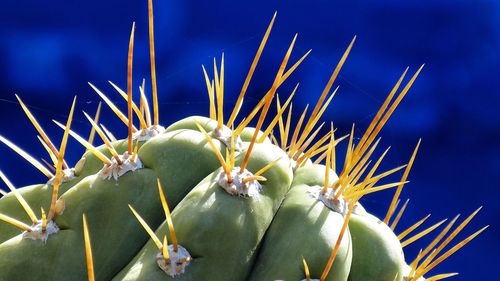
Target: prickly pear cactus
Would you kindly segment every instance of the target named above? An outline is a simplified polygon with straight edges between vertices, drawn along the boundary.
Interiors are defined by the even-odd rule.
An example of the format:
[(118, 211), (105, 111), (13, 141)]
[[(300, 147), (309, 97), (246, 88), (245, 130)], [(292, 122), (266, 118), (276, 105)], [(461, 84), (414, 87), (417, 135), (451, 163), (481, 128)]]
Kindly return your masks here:
[[(449, 222), (414, 259), (404, 255), (403, 248), (434, 231), (445, 222), (439, 222), (419, 232), (415, 231), (425, 222), (428, 216), (398, 234), (394, 231), (408, 203), (399, 208), (398, 202), (419, 148), (419, 142), (407, 164), (385, 171), (377, 171), (388, 151), (375, 158), (380, 132), (419, 75), (421, 68), (406, 82), (404, 72), (361, 137), (356, 142), (354, 125), (349, 135), (336, 137), (333, 124), (324, 126), (322, 116), (336, 92), (333, 85), (354, 44), (354, 38), (339, 61), (315, 106), (309, 114), (307, 106), (299, 116), (297, 123), (292, 122), (292, 99), (299, 90), (297, 86), (283, 103), (276, 94), (279, 87), (287, 80), (309, 53), (292, 64), (290, 59), (297, 36), (293, 38), (271, 86), (251, 112), (245, 118), (238, 118), (245, 94), (274, 24), (276, 13), (265, 33), (240, 94), (229, 117), (224, 116), (224, 55), (219, 65), (214, 59), (213, 80), (203, 67), (210, 105), (208, 117), (192, 116), (165, 127), (160, 125), (154, 61), (154, 43), (150, 32), (152, 111), (143, 84), (140, 88), (139, 105), (135, 103), (132, 88), (132, 67), (135, 25), (131, 31), (128, 59), (128, 80), (126, 92), (111, 82), (112, 87), (128, 102), (127, 113), (122, 113), (104, 93), (91, 84), (93, 89), (128, 128), (125, 139), (117, 139), (99, 122), (100, 104), (94, 119), (84, 113), (93, 129), (88, 140), (71, 130), (76, 98), (73, 102), (66, 124), (55, 122), (64, 132), (60, 147), (55, 146), (20, 97), (16, 97), (35, 128), (52, 162), (41, 163), (10, 141), (0, 136), (0, 141), (31, 163), (48, 178), (48, 182), (16, 188), (1, 171), (0, 176), (8, 188), (0, 202), (0, 281), (25, 280), (101, 280), (105, 281), (160, 280), (271, 280), (404, 281), (439, 280), (456, 275), (452, 273), (429, 276), (432, 269), (482, 232), (484, 227), (452, 247), (448, 246), (477, 213), (479, 209), (453, 229), (458, 217)], [(389, 189), (395, 190), (385, 218), (376, 218), (359, 203), (362, 197)], [(71, 135), (88, 150), (72, 169), (64, 160), (67, 141)], [(337, 143), (348, 142), (342, 169), (337, 168)], [(148, 4), (150, 31), (154, 30), (152, 0)], [(403, 171), (402, 178), (394, 181), (389, 179), (398, 171)], [(94, 147), (93, 142), (97, 134), (104, 145)]]

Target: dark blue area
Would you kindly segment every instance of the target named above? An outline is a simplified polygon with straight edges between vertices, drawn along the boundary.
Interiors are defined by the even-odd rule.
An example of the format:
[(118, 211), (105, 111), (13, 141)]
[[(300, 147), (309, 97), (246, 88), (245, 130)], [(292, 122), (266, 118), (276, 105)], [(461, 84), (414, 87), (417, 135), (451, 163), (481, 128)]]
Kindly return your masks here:
[[(484, 234), (432, 272), (461, 272), (454, 280), (489, 280), (500, 273), (497, 266), (500, 238), (498, 227), (500, 212), (498, 201), (500, 193), (496, 179), (500, 169), (500, 52), (500, 4), (495, 1), (439, 1), (206, 1), (155, 1), (156, 44), (158, 79), (162, 123), (167, 125), (191, 114), (208, 114), (208, 101), (200, 64), (210, 67), (214, 56), (226, 54), (226, 113), (232, 108), (261, 37), (274, 11), (278, 11), (277, 22), (250, 87), (244, 110), (250, 109), (270, 86), (286, 48), (295, 33), (300, 33), (292, 61), (311, 48), (313, 52), (280, 92), (286, 98), (296, 82), (302, 82), (294, 102), (295, 116), (309, 103), (315, 102), (342, 53), (354, 35), (359, 37), (336, 84), (341, 87), (325, 115), (324, 121), (334, 120), (340, 134), (348, 133), (353, 122), (358, 126), (355, 136), (359, 137), (407, 65), (412, 73), (423, 63), (427, 64), (421, 75), (382, 133), (381, 150), (391, 144), (386, 169), (406, 162), (419, 138), (424, 140), (402, 199), (412, 198), (400, 230), (431, 212), (433, 223), (461, 212), (463, 218), (479, 206), (485, 207), (460, 238), (487, 224), (493, 225)], [(124, 109), (125, 103), (106, 82), (110, 80), (124, 88), (126, 84), (126, 61), (128, 38), (132, 21), (137, 23), (134, 69), (135, 90), (144, 76), (150, 90), (147, 20), (147, 1), (18, 1), (4, 2), (0, 11), (0, 133), (38, 157), (47, 157), (35, 137), (35, 132), (15, 101), (14, 92), (20, 95), (57, 143), (62, 134), (50, 119), (65, 120), (74, 94), (79, 96), (74, 129), (85, 136), (91, 129), (80, 110), (94, 114), (99, 99), (86, 83), (92, 81)], [(5, 147), (1, 147), (0, 167), (17, 186), (41, 182), (45, 178)], [(365, 205), (379, 215), (385, 214), (392, 191), (364, 198)], [(118, 136), (125, 136), (125, 127), (104, 107), (104, 123)], [(74, 164), (84, 150), (74, 141), (70, 141), (68, 161)], [(424, 243), (410, 246), (407, 255), (412, 260)]]

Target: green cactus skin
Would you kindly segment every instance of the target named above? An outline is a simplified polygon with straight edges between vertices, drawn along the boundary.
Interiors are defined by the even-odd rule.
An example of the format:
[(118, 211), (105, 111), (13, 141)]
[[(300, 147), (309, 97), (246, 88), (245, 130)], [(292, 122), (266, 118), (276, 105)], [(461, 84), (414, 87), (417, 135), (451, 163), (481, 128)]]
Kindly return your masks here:
[[(40, 207), (43, 207), (46, 211), (50, 205), (53, 187), (52, 184), (40, 184), (23, 187), (18, 189), (19, 192), (37, 214), (40, 214)], [(32, 222), (21, 205), (11, 191), (10, 193), (0, 199), (0, 213), (4, 214), (30, 225)], [(0, 222), (0, 244), (21, 233), (20, 229), (10, 224)], [(73, 180), (65, 183), (60, 186), (60, 190), (67, 190), (77, 182), (77, 178)]]
[(206, 117), (202, 116), (192, 116), (185, 118), (178, 121), (169, 126), (165, 129), (165, 133), (167, 133), (173, 131), (184, 129), (188, 129), (196, 131), (198, 131), (196, 124), (199, 124), (205, 131), (209, 132), (213, 130), (217, 127), (217, 123), (216, 121)]
[[(270, 228), (267, 233), (253, 270), (249, 280), (277, 280), (290, 281), (301, 280), (305, 277), (301, 256), (307, 260), (312, 279), (320, 277), (332, 250), (336, 243), (344, 220), (341, 214), (331, 210), (307, 192), (314, 186), (320, 189), (324, 183), (325, 165), (311, 165), (297, 169), (292, 186), (274, 219)], [(352, 257), (352, 243), (350, 235), (347, 231), (342, 240), (341, 245), (327, 280), (346, 281), (350, 270)], [(334, 173), (330, 170), (330, 185), (335, 179)]]
[(20, 235), (0, 244), (0, 269), (3, 280), (86, 280), (85, 268), (82, 266), (83, 238), (81, 220), (82, 214), (86, 213), (89, 218), (89, 227), (93, 233), (94, 257), (96, 268), (96, 275), (98, 280), (109, 280), (128, 262), (147, 240), (147, 234), (136, 230), (140, 227), (134, 217), (130, 216), (127, 205), (130, 204), (147, 211), (145, 218), (156, 226), (160, 224), (162, 220), (161, 204), (155, 191), (156, 177), (154, 171), (147, 169), (140, 169), (126, 174), (116, 180), (103, 179), (98, 175), (88, 177), (62, 195), (66, 207), (64, 213), (56, 217), (56, 222), (61, 230), (57, 233), (50, 236), (46, 243), (25, 239)]
[[(261, 195), (257, 197), (245, 198), (230, 195), (218, 185), (217, 180), (220, 170), (218, 170), (207, 177), (186, 196), (173, 211), (172, 216), (179, 244), (186, 248), (194, 258), (186, 269), (185, 273), (175, 278), (175, 280), (244, 280), (251, 269), (259, 244), (291, 184), (292, 178), (291, 163), (284, 157), (278, 163), (263, 174), (267, 178)], [(158, 251), (151, 239), (136, 257), (114, 280), (172, 280), (157, 266), (156, 257)], [(248, 171), (256, 171), (273, 161), (283, 156), (284, 152), (275, 146), (266, 144), (256, 144), (250, 158), (248, 165)], [(165, 222), (156, 232), (160, 238), (168, 232)], [(237, 164), (244, 157), (242, 152), (237, 158)]]
[[(181, 130), (165, 134), (147, 142), (147, 145), (139, 150), (139, 157), (143, 160), (145, 165), (154, 168), (156, 172), (146, 169), (125, 174), (116, 181), (112, 179), (108, 180), (101, 179), (97, 176), (91, 176), (82, 182), (83, 175), (98, 172), (103, 166), (102, 162), (92, 154), (86, 153), (83, 166), (78, 177), (60, 186), (61, 196), (66, 203), (67, 211), (56, 219), (57, 224), (64, 230), (48, 238), (47, 245), (54, 239), (58, 241), (49, 251), (59, 251), (57, 245), (81, 243), (81, 235), (71, 235), (72, 242), (60, 241), (59, 234), (69, 230), (81, 228), (81, 215), (84, 211), (93, 221), (89, 227), (101, 238), (110, 237), (116, 243), (110, 243), (94, 239), (94, 247), (100, 249), (94, 253), (95, 262), (106, 265), (102, 270), (96, 269), (97, 279), (108, 280), (130, 261), (147, 239), (147, 234), (141, 231), (133, 231), (138, 229), (136, 220), (130, 214), (126, 204), (130, 203), (138, 209), (147, 210), (149, 215), (145, 217), (155, 228), (160, 224), (161, 208), (155, 187), (157, 175), (164, 180), (164, 186), (168, 186), (169, 204), (174, 207), (194, 185), (219, 166), (210, 147), (201, 133), (190, 130)], [(33, 209), (39, 206), (49, 207), (52, 193), (52, 185), (36, 185), (18, 189)], [(5, 209), (5, 213), (31, 224), (24, 211), (13, 195), (13, 193), (1, 199), (0, 210)], [(36, 270), (40, 275), (24, 275), (26, 270), (20, 270), (21, 275), (7, 276), (8, 280), (59, 280), (47, 270)], [(16, 238), (16, 243), (11, 242), (5, 243), (6, 250), (2, 250), (3, 244), (0, 245), (0, 253), (26, 247), (22, 252), (28, 252), (30, 247), (37, 244), (25, 239), (20, 240)], [(2, 222), (2, 242), (19, 234), (21, 230)], [(136, 186), (138, 194), (127, 196), (121, 193), (111, 193), (109, 185), (117, 187), (123, 185), (129, 188)], [(122, 140), (112, 144), (120, 154), (126, 150), (126, 141)], [(98, 212), (118, 212), (104, 220), (95, 220), (94, 216), (106, 218)], [(130, 227), (129, 232), (119, 225), (113, 226), (107, 222), (117, 220)], [(149, 204), (147, 208), (141, 205), (135, 206), (134, 202), (140, 201), (141, 193), (148, 197), (143, 204)], [(76, 259), (75, 264), (81, 263), (81, 256), (74, 257), (58, 252), (62, 256), (66, 255), (69, 260)], [(69, 270), (68, 274), (75, 280), (80, 273)], [(121, 202), (121, 206), (112, 207), (107, 202)], [(111, 155), (102, 145), (99, 150), (105, 154)], [(5, 263), (3, 268), (14, 268), (11, 263)], [(120, 252), (109, 248), (111, 245), (121, 248)], [(94, 196), (88, 191), (103, 190)], [(29, 264), (38, 268), (46, 268), (40, 264)], [(193, 170), (185, 171), (184, 166), (192, 166)], [(48, 256), (39, 256), (40, 259), (51, 260)], [(148, 175), (143, 177), (139, 175), (148, 170)], [(117, 240), (116, 235), (128, 233)], [(116, 195), (120, 200), (109, 198)], [(83, 198), (90, 198), (86, 204)], [(98, 208), (99, 203), (106, 208)], [(198, 168), (192, 165), (199, 164)]]
[[(175, 207), (187, 193), (205, 177), (221, 166), (214, 156), (214, 153), (204, 137), (200, 132), (192, 130), (176, 130), (161, 135), (145, 143), (138, 152), (140, 158), (145, 166), (155, 170), (163, 185), (167, 191), (167, 199), (171, 208)], [(224, 156), (225, 154), (225, 146), (217, 140), (213, 140), (215, 144)]]
[(353, 245), (353, 259), (348, 281), (388, 281), (392, 280), (403, 281), (403, 271), (405, 263), (402, 247), (398, 239), (390, 228), (384, 223), (377, 218), (371, 215), (359, 215), (353, 214), (349, 222), (349, 229), (351, 234)]
[[(293, 181), (292, 186), (302, 184), (310, 186), (324, 186), (325, 171), (326, 167), (324, 165), (316, 164), (310, 164), (303, 167), (298, 168), (294, 173), (294, 177)], [(329, 185), (331, 185), (339, 178), (333, 170), (329, 169)]]
[[(192, 116), (185, 118), (174, 123), (167, 128), (165, 132), (170, 132), (176, 130), (185, 129), (189, 129), (193, 130), (198, 131), (196, 124), (199, 124), (205, 131), (209, 132), (213, 130), (217, 127), (217, 122), (209, 118), (201, 116)], [(249, 127), (245, 127), (242, 131), (240, 135), (241, 140), (245, 142), (250, 142), (252, 138), (256, 128)], [(271, 143), (270, 139), (266, 137), (262, 143)], [(256, 139), (258, 139), (262, 136), (263, 132), (259, 132)]]
[[(255, 128), (251, 127), (245, 127), (242, 131), (240, 135), (240, 139), (241, 138), (243, 142), (250, 142), (254, 134), (255, 130)], [(272, 143), (270, 139), (266, 137), (261, 143), (265, 143), (270, 144)], [(263, 132), (259, 131), (259, 132), (257, 135), (257, 140), (259, 140), (263, 134)]]
[[(24, 187), (18, 188), (19, 192), (32, 208), (38, 213), (41, 206), (47, 211), (50, 205), (53, 187), (50, 181), (44, 184), (32, 185)], [(59, 188), (59, 193), (62, 194), (88, 176), (94, 174), (103, 168), (103, 162), (88, 150), (79, 161), (82, 166), (74, 169), (75, 177), (71, 180), (61, 184)], [(10, 193), (0, 199), (0, 213), (4, 214), (31, 225), (31, 219), (30, 221), (25, 211), (19, 203), (13, 193)], [(19, 229), (9, 224), (4, 223), (0, 223), (0, 243), (1, 243), (19, 234)], [(120, 140), (112, 143), (118, 153), (123, 153), (127, 148), (127, 144), (126, 140)], [(105, 146), (102, 145), (96, 148), (110, 158), (111, 154)], [(139, 142), (140, 147), (143, 142)], [(80, 166), (77, 163), (76, 167)]]

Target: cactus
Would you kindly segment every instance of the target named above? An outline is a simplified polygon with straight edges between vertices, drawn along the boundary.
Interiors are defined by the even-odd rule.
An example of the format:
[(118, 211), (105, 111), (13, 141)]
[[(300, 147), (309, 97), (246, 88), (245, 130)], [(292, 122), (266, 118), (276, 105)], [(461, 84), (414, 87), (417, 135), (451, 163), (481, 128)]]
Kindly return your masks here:
[[(400, 90), (408, 68), (397, 82), (359, 141), (355, 141), (354, 125), (350, 134), (336, 139), (333, 124), (323, 137), (321, 118), (336, 92), (332, 87), (355, 42), (353, 38), (334, 70), (322, 94), (309, 115), (306, 106), (296, 124), (292, 124), (292, 99), (298, 88), (298, 84), (283, 104), (276, 92), (307, 56), (308, 51), (292, 66), (289, 62), (297, 36), (293, 38), (270, 88), (251, 112), (238, 125), (236, 122), (245, 94), (275, 21), (274, 15), (265, 33), (229, 119), (224, 120), (224, 55), (219, 64), (214, 60), (213, 80), (203, 66), (210, 105), (208, 117), (191, 116), (166, 127), (160, 126), (154, 57), (153, 22), (153, 3), (148, 0), (153, 111), (151, 112), (143, 84), (140, 88), (140, 105), (135, 104), (132, 92), (132, 69), (135, 25), (133, 24), (129, 42), (127, 91), (110, 84), (127, 102), (127, 114), (122, 113), (104, 93), (91, 84), (93, 89), (128, 127), (127, 139), (118, 140), (99, 123), (100, 103), (94, 119), (84, 113), (93, 128), (89, 140), (84, 139), (71, 129), (76, 97), (73, 102), (66, 125), (55, 123), (65, 131), (58, 150), (20, 98), (16, 97), (40, 136), (52, 162), (44, 165), (7, 139), (0, 137), (0, 141), (18, 153), (50, 179), (45, 183), (16, 188), (1, 171), (0, 176), (10, 190), (0, 200), (0, 256), (0, 280), (207, 280), (270, 280), (403, 281), (438, 280), (457, 275), (453, 273), (429, 275), (431, 270), (486, 229), (482, 228), (452, 247), (446, 248), (480, 210), (478, 209), (452, 231), (458, 215), (411, 261), (403, 252), (404, 247), (435, 231), (445, 222), (439, 222), (415, 234), (415, 230), (427, 220), (427, 216), (399, 234), (394, 232), (409, 201), (398, 210), (398, 202), (419, 148), (420, 140), (407, 164), (381, 172), (377, 171), (389, 149), (384, 151), (372, 165), (371, 161), (380, 142), (379, 133), (418, 77), (422, 66)], [(396, 189), (385, 218), (381, 220), (364, 209), (359, 200), (365, 196), (388, 189)], [(67, 141), (71, 135), (88, 150), (72, 169), (64, 160)], [(337, 144), (348, 139), (343, 168), (337, 169)], [(402, 179), (383, 184), (393, 173), (404, 169)], [(92, 145), (96, 133), (105, 143), (97, 148)], [(275, 99), (276, 116), (267, 116)], [(134, 127), (134, 115), (139, 119), (139, 127)], [(248, 127), (256, 117), (255, 127)]]

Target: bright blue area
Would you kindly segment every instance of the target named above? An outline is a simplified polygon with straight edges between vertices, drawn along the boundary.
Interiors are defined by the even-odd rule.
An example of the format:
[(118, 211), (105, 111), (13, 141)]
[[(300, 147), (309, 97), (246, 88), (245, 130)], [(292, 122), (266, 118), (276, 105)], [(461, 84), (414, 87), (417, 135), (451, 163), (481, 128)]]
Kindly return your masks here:
[[(489, 280), (500, 273), (498, 269), (500, 205), (496, 201), (500, 194), (496, 179), (500, 169), (500, 4), (494, 1), (366, 1), (163, 1), (155, 1), (156, 44), (158, 79), (163, 124), (194, 114), (207, 114), (209, 106), (200, 64), (211, 68), (213, 57), (226, 53), (226, 113), (231, 109), (264, 31), (274, 11), (278, 10), (277, 22), (250, 87), (244, 110), (250, 109), (270, 86), (281, 59), (295, 32), (300, 33), (292, 61), (312, 47), (313, 52), (280, 92), (284, 100), (297, 81), (301, 83), (294, 105), (295, 118), (306, 104), (315, 102), (340, 56), (354, 35), (359, 37), (336, 84), (341, 86), (323, 120), (335, 122), (340, 134), (348, 133), (353, 122), (357, 123), (356, 137), (360, 136), (381, 103), (406, 66), (413, 72), (424, 62), (425, 68), (412, 89), (382, 133), (381, 149), (392, 145), (386, 169), (406, 162), (419, 137), (423, 142), (403, 198), (412, 197), (402, 228), (432, 212), (431, 222), (460, 213), (464, 217), (483, 204), (484, 209), (464, 233), (469, 234), (486, 224), (491, 224), (492, 228), (432, 273), (460, 271), (460, 275), (451, 280)], [(0, 11), (0, 109), (0, 133), (38, 157), (45, 155), (20, 107), (13, 103), (15, 92), (33, 107), (33, 112), (57, 143), (62, 133), (49, 121), (53, 118), (64, 121), (73, 95), (78, 94), (78, 109), (74, 129), (86, 135), (90, 129), (80, 110), (93, 114), (99, 99), (85, 83), (91, 80), (123, 108), (125, 104), (106, 82), (110, 79), (125, 88), (127, 43), (132, 20), (137, 23), (134, 75), (135, 90), (144, 76), (150, 90), (146, 1), (20, 1), (4, 2)], [(40, 182), (44, 178), (3, 146), (1, 168), (17, 186)], [(365, 198), (365, 205), (379, 215), (383, 215), (392, 191)], [(123, 136), (126, 128), (106, 108), (103, 121), (116, 135)], [(73, 164), (83, 151), (73, 140), (68, 161)], [(412, 260), (423, 243), (410, 246), (407, 256)]]

